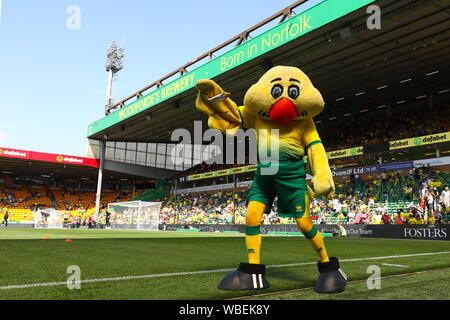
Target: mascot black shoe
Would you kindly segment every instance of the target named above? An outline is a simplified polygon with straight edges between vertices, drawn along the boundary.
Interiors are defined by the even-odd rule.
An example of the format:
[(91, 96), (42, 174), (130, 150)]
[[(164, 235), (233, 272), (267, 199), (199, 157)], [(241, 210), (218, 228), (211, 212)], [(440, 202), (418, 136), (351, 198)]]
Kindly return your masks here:
[(218, 285), (218, 289), (225, 290), (246, 290), (265, 289), (270, 287), (269, 283), (265, 277), (265, 265), (261, 264), (240, 263), (238, 269), (230, 273), (224, 277)]
[(338, 293), (343, 291), (347, 283), (347, 278), (344, 272), (340, 268), (338, 259), (334, 257), (329, 257), (330, 262), (323, 263), (319, 261), (318, 263), (318, 267), (320, 274), (318, 279), (315, 284), (315, 291), (319, 293), (329, 294), (334, 293)]

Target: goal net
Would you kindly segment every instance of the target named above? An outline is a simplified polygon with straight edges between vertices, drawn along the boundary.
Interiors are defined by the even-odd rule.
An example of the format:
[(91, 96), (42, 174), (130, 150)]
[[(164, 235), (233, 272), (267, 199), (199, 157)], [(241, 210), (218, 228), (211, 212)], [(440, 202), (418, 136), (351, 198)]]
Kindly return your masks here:
[(149, 202), (138, 200), (139, 201), (117, 202), (108, 204), (108, 209), (111, 214), (110, 219), (110, 223), (112, 227), (117, 228), (147, 230), (158, 230), (160, 215), (161, 202)]
[(54, 208), (47, 208), (45, 209), (40, 209), (36, 210), (33, 214), (33, 220), (35, 223), (35, 227), (38, 228), (63, 228), (64, 216), (64, 214), (55, 210)]

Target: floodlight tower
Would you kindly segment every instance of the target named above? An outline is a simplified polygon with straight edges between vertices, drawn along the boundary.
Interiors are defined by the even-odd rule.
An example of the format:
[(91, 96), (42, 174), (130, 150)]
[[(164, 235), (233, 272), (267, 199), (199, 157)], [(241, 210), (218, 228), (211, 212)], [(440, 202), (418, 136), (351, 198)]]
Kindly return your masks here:
[[(114, 74), (121, 70), (124, 67), (121, 60), (124, 56), (124, 49), (117, 47), (116, 41), (112, 41), (108, 47), (106, 51), (106, 60), (104, 65), (106, 70), (109, 74), (108, 81), (107, 95), (105, 107), (105, 115), (108, 115), (110, 106), (113, 104), (112, 93), (112, 86)], [(100, 152), (99, 157), (100, 163), (98, 175), (97, 191), (96, 196), (95, 218), (98, 218), (101, 197), (102, 181), (104, 162), (106, 141), (100, 140)]]
[(116, 41), (112, 41), (108, 47), (106, 51), (106, 55), (105, 68), (109, 75), (108, 78), (108, 84), (106, 101), (105, 108), (105, 114), (106, 116), (109, 112), (108, 108), (113, 104), (112, 91), (112, 86), (114, 74), (121, 70), (123, 67), (122, 60), (121, 60), (124, 56), (124, 49), (117, 47)]

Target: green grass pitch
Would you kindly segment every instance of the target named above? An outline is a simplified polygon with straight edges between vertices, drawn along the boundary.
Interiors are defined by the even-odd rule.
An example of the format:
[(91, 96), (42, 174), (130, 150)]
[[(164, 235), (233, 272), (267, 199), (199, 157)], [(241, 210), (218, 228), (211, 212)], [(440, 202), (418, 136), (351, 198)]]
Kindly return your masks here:
[[(346, 238), (324, 238), (329, 256), (337, 256), (341, 261), (341, 267), (349, 278), (349, 284), (343, 293), (332, 295), (318, 295), (312, 289), (318, 274), (316, 263), (318, 258), (304, 237), (294, 236), (263, 236), (261, 260), (267, 265), (266, 276), (271, 285), (270, 289), (253, 291), (222, 291), (217, 289), (217, 285), (223, 276), (247, 259), (244, 234), (159, 231), (159, 232), (120, 230), (57, 230), (0, 228), (0, 300), (27, 299), (87, 299), (206, 300), (229, 299), (411, 299), (450, 299), (448, 281), (450, 274), (450, 242), (442, 241)], [(80, 289), (69, 289), (66, 284), (72, 273), (67, 273), (67, 268), (73, 264), (79, 267), (81, 280)], [(367, 269), (371, 265), (380, 269), (380, 288), (371, 289), (367, 287), (368, 278), (375, 275)], [(69, 237), (73, 242), (65, 242)]]

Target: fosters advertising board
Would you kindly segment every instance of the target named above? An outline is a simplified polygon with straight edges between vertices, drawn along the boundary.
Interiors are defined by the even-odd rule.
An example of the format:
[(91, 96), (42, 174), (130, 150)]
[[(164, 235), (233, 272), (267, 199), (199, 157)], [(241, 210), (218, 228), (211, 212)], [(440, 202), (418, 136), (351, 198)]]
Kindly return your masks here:
[(240, 65), (252, 60), (305, 34), (373, 2), (375, 0), (323, 0), (304, 11), (290, 18), (259, 35), (248, 40), (240, 45), (193, 70), (185, 74), (181, 77), (163, 86), (135, 101), (115, 112), (89, 125), (87, 135), (88, 137), (122, 121), (193, 87), (199, 79), (211, 79)]

